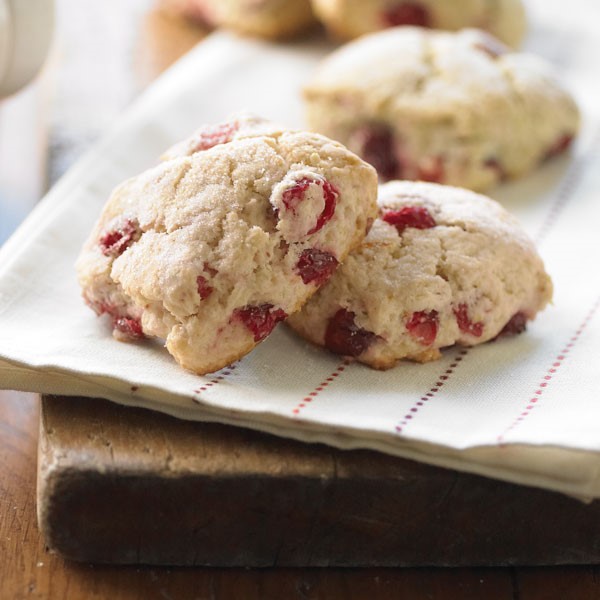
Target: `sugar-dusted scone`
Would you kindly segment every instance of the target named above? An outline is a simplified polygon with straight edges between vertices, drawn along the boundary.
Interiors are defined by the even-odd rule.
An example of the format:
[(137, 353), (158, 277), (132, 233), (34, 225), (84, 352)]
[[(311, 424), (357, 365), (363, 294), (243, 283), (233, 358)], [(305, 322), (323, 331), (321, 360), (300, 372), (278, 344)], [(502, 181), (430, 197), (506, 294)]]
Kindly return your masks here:
[(399, 359), (410, 359), (422, 362), (439, 358), (441, 348), (455, 344), (471, 346), (488, 341), (503, 333), (519, 333), (552, 298), (552, 283), (534, 246), (515, 219), (496, 202), (467, 190), (423, 182), (390, 182), (380, 187), (379, 215), (361, 248), (350, 255), (327, 284), (296, 314), (286, 321), (296, 332), (310, 341), (379, 369), (391, 368)]
[(314, 11), (336, 37), (343, 39), (349, 39), (390, 27), (409, 25), (453, 31), (471, 27), (485, 30), (512, 47), (518, 47), (526, 33), (526, 16), (522, 0), (332, 0), (312, 0)]
[(183, 367), (200, 374), (216, 370), (245, 355), (282, 320), (295, 311), (331, 276), (341, 261), (362, 241), (376, 213), (377, 180), (375, 170), (337, 143), (315, 133), (287, 130), (253, 117), (240, 116), (218, 126), (206, 127), (168, 152), (162, 164), (121, 184), (111, 195), (78, 260), (77, 270), (85, 301), (98, 315), (109, 314), (116, 337), (124, 340), (149, 336), (165, 339), (167, 349)]
[(460, 186), (481, 191), (502, 180), (522, 176), (548, 158), (567, 149), (579, 129), (579, 111), (572, 97), (561, 86), (550, 66), (537, 57), (512, 52), (486, 33), (476, 30), (449, 33), (410, 27), (398, 27), (364, 37), (336, 51), (321, 64), (305, 91), (308, 122), (313, 129), (343, 143), (376, 167), (382, 180), (401, 179), (423, 180)]
[(283, 38), (293, 36), (305, 30), (315, 23), (315, 18), (311, 7), (310, 0), (162, 0), (163, 7), (192, 20), (213, 27), (225, 27), (243, 34), (267, 38)]

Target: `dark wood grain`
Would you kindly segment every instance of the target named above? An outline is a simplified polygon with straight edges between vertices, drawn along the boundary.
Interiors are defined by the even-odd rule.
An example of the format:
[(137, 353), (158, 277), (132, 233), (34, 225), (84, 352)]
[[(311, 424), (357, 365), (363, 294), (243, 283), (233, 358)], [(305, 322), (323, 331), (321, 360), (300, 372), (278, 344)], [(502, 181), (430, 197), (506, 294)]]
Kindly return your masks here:
[(555, 570), (537, 568), (521, 569), (515, 572), (514, 583), (514, 597), (518, 600), (598, 600), (600, 596), (600, 569), (591, 567), (576, 568)]
[(38, 488), (38, 514), (49, 545), (69, 558), (97, 563), (130, 564), (240, 566), (264, 567), (273, 566), (480, 566), (600, 563), (600, 502), (585, 504), (560, 494), (426, 465), (370, 451), (344, 451), (318, 444), (306, 444), (236, 427), (178, 420), (152, 411), (124, 407), (99, 399), (45, 396), (42, 402)]

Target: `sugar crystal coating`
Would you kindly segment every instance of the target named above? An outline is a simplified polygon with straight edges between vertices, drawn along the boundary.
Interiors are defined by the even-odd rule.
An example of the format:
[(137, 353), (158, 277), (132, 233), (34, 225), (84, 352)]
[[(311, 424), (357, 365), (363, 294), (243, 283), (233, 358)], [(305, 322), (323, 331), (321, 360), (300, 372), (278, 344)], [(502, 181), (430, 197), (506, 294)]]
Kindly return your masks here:
[(422, 362), (439, 358), (441, 349), (454, 345), (472, 346), (492, 340), (498, 336), (521, 333), (527, 324), (552, 298), (552, 283), (534, 246), (516, 220), (496, 202), (467, 190), (429, 183), (389, 182), (381, 187), (378, 201), (380, 213), (361, 247), (350, 254), (329, 280), (298, 313), (291, 315), (287, 322), (293, 330), (310, 341), (379, 369), (391, 368), (398, 360), (409, 359)]
[(341, 145), (317, 134), (286, 129), (250, 115), (236, 115), (221, 125), (205, 127), (164, 154), (162, 164), (121, 184), (113, 193), (78, 260), (78, 275), (86, 301), (98, 315), (109, 314), (115, 337), (122, 340), (153, 337), (165, 340), (166, 348), (183, 367), (200, 374), (217, 370), (243, 356), (268, 336), (278, 322), (299, 309), (318, 288), (326, 282), (350, 251), (361, 243), (376, 213), (377, 177), (373, 169)]

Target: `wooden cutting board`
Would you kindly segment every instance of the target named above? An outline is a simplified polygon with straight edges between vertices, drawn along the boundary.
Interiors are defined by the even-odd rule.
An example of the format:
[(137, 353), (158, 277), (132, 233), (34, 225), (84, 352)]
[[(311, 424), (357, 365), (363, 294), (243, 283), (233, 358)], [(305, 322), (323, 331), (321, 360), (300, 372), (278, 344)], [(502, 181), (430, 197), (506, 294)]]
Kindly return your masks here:
[(80, 561), (121, 564), (245, 566), (435, 566), (600, 564), (600, 502), (585, 504), (562, 495), (429, 466), (368, 451), (343, 451), (316, 444), (305, 444), (228, 426), (181, 421), (150, 411), (122, 407), (103, 400), (45, 396), (42, 401), (38, 472), (38, 519), (49, 546), (66, 557)]
[[(97, 563), (171, 565), (270, 566), (484, 565), (600, 563), (600, 502), (586, 505), (564, 496), (423, 465), (367, 451), (344, 452), (319, 445), (308, 445), (231, 427), (187, 422), (94, 399), (43, 397), (38, 466), (38, 520), (49, 546), (70, 559)], [(134, 91), (133, 80), (141, 87), (206, 34), (201, 30), (155, 12), (142, 12), (149, 0), (103, 3), (90, 18), (91, 6), (82, 7), (76, 0), (63, 0), (71, 24), (55, 96), (55, 122), (51, 179), (55, 179), (98, 131)], [(87, 61), (73, 59), (90, 46), (110, 68), (99, 81), (88, 50)], [(73, 81), (89, 92), (83, 97), (73, 92)], [(91, 123), (81, 115), (103, 115)], [(139, 39), (134, 49), (130, 43), (134, 34)], [(106, 31), (111, 35), (111, 44), (106, 46)]]

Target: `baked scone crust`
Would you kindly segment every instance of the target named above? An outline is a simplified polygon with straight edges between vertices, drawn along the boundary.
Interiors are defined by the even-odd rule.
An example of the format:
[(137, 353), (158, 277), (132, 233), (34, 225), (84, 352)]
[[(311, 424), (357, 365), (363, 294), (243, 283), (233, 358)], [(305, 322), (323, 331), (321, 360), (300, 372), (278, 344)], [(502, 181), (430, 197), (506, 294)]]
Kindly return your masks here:
[(552, 298), (552, 283), (533, 244), (515, 219), (496, 202), (467, 190), (421, 182), (391, 182), (380, 187), (379, 216), (361, 247), (350, 255), (329, 282), (302, 309), (288, 320), (289, 326), (309, 341), (379, 369), (388, 369), (401, 359), (425, 361), (439, 358), (439, 349), (456, 344), (472, 346), (494, 339), (501, 333), (518, 333)]
[(317, 134), (288, 130), (254, 117), (240, 116), (220, 125), (206, 127), (166, 153), (162, 164), (118, 186), (108, 201), (79, 258), (77, 268), (85, 300), (98, 314), (109, 314), (118, 338), (155, 337), (165, 339), (167, 349), (183, 367), (198, 373), (212, 372), (243, 356), (270, 333), (276, 323), (296, 311), (327, 280), (351, 250), (361, 243), (376, 213), (377, 178), (373, 168), (335, 142)]
[(548, 158), (566, 150), (579, 130), (580, 117), (576, 103), (560, 83), (553, 69), (543, 60), (530, 55), (511, 52), (497, 40), (478, 30), (449, 33), (410, 27), (399, 27), (364, 37), (343, 47), (324, 60), (305, 89), (307, 118), (311, 128), (341, 142), (375, 166), (383, 180), (404, 179), (433, 181), (482, 191), (501, 181), (522, 176)]
[(460, 0), (460, 2), (444, 0), (312, 0), (315, 13), (335, 36), (341, 39), (348, 40), (393, 26), (419, 26), (452, 31), (468, 28), (477, 28), (486, 30), (511, 47), (518, 47), (526, 33), (527, 25), (525, 10), (522, 0)]

